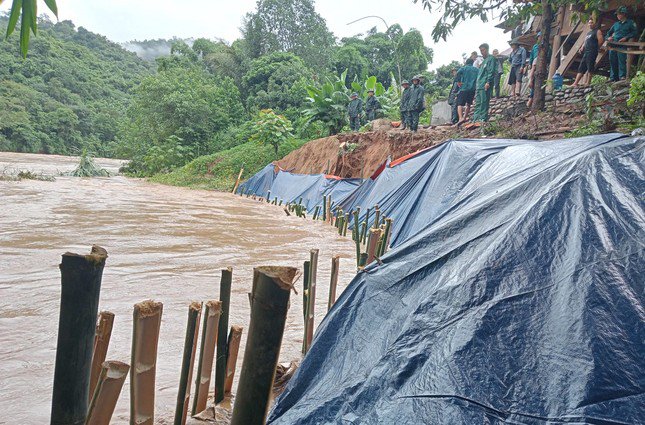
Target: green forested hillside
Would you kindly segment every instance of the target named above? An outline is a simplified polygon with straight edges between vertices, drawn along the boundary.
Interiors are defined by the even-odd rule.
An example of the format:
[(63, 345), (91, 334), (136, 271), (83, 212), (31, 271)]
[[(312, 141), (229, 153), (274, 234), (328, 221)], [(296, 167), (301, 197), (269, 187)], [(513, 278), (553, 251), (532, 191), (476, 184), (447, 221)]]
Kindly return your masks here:
[[(153, 72), (154, 67), (102, 36), (93, 33), (81, 27), (77, 29), (71, 21), (55, 23), (40, 19), (38, 37), (33, 37), (27, 59), (22, 58), (14, 38), (0, 41), (0, 150), (65, 154), (75, 154), (85, 149), (97, 155), (110, 155), (118, 131), (131, 97), (131, 92), (145, 76)], [(7, 18), (0, 15), (0, 35), (5, 33)]]

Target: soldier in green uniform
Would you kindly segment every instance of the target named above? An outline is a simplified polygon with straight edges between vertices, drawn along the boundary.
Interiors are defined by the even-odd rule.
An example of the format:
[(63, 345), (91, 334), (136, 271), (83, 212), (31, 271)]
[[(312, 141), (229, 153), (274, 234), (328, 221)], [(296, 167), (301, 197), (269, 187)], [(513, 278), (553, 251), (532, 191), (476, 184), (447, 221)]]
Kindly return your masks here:
[(368, 121), (372, 121), (376, 119), (376, 115), (377, 111), (381, 108), (381, 106), (378, 100), (374, 95), (374, 89), (369, 89), (368, 92), (368, 97), (365, 104), (365, 109), (367, 116)]
[(351, 93), (351, 100), (348, 106), (348, 111), (350, 122), (350, 129), (353, 131), (359, 131), (360, 127), (360, 120), (363, 110), (363, 104), (362, 100), (358, 98), (358, 93)]
[(480, 66), (476, 84), (476, 101), (473, 120), (475, 122), (483, 122), (488, 120), (489, 105), (492, 92), (492, 88), (494, 83), (495, 73), (497, 70), (497, 62), (496, 58), (489, 54), (489, 45), (485, 43), (479, 46), (479, 48), (484, 60)]
[(403, 79), (402, 83), (403, 91), (401, 96), (400, 107), (401, 119), (402, 123), (401, 128), (402, 130), (408, 128), (410, 123), (409, 116), (409, 104), (410, 96), (412, 92), (408, 81)]
[[(612, 41), (625, 42), (632, 38), (636, 38), (638, 35), (636, 25), (633, 20), (627, 18), (628, 10), (626, 6), (622, 6), (617, 9), (616, 14), (618, 20), (610, 29), (607, 34), (607, 41)], [(610, 74), (610, 80), (615, 81), (624, 80), (626, 77), (626, 69), (627, 54), (618, 52), (612, 50), (609, 53), (609, 57), (611, 69)]]
[(419, 121), (419, 117), (425, 108), (425, 92), (424, 88), (421, 84), (421, 78), (419, 75), (415, 75), (412, 80), (413, 85), (409, 103), (410, 130), (416, 132), (418, 128)]

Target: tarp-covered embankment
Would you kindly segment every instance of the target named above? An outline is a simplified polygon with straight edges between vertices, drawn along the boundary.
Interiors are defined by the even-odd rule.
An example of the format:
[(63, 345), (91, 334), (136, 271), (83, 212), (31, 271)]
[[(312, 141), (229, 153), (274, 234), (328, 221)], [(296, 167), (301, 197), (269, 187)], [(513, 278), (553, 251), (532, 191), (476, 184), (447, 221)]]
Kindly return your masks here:
[[(415, 220), (403, 219), (399, 245), (356, 276), (317, 330), (312, 348), (270, 414), (269, 424), (358, 423), (380, 424), (405, 423), (460, 424), (499, 423), (535, 424), (560, 423), (637, 424), (645, 418), (645, 310), (644, 306), (645, 244), (645, 139), (605, 135), (579, 139), (545, 142), (473, 141), (449, 142), (427, 154), (424, 164), (391, 188), (390, 196), (407, 184), (411, 199), (398, 198), (392, 202), (427, 216), (422, 226)], [(408, 232), (405, 226), (419, 226)]]

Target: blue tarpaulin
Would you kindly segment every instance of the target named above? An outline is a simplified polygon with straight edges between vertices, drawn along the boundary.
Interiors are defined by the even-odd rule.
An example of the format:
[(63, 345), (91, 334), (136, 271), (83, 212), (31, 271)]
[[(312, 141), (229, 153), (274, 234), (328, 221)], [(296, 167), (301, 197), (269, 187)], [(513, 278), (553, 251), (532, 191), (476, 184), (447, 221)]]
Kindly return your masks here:
[(275, 165), (269, 164), (249, 179), (241, 184), (238, 189), (238, 193), (247, 194), (254, 194), (261, 197), (266, 197), (276, 177)]
[(645, 416), (645, 255), (645, 139), (614, 134), (558, 141), (451, 141), (386, 170), (376, 180), (360, 185), (353, 207), (378, 201), (399, 224), (396, 247), (356, 276), (318, 328), (311, 349), (270, 414), (268, 424), (630, 424), (643, 423)]

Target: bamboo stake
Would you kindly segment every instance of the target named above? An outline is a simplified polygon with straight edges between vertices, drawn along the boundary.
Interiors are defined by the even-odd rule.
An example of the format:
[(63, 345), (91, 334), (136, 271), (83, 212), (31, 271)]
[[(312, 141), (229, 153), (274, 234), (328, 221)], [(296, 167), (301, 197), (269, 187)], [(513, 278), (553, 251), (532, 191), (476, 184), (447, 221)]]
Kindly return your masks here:
[(367, 263), (368, 253), (366, 252), (364, 252), (360, 254), (359, 265), (359, 269), (361, 269), (365, 267)]
[(393, 220), (391, 218), (387, 218), (385, 221), (385, 229), (383, 238), (384, 240), (381, 252), (380, 253), (379, 257), (385, 254), (389, 248), (392, 230), (392, 224)]
[(363, 244), (364, 244), (366, 239), (367, 229), (368, 226), (367, 221), (363, 221), (361, 225), (360, 236), (360, 243)]
[(116, 361), (103, 362), (97, 383), (96, 389), (90, 403), (87, 417), (85, 421), (85, 425), (109, 425), (121, 391), (129, 370), (130, 366), (124, 363)]
[(215, 385), (215, 394), (214, 399), (216, 405), (224, 399), (224, 391), (226, 371), (226, 361), (227, 357), (226, 346), (227, 341), (226, 336), (228, 332), (232, 278), (233, 269), (230, 267), (221, 271), (220, 293), (221, 313), (218, 325), (217, 351), (216, 362)]
[(327, 214), (327, 197), (325, 196), (323, 196), (323, 204), (322, 218), (326, 223), (328, 215)]
[(305, 355), (308, 349), (307, 344), (308, 327), (309, 323), (308, 318), (309, 298), (310, 280), (310, 261), (305, 261), (303, 267), (303, 310), (304, 332), (303, 338), (302, 353)]
[(86, 418), (88, 407), (93, 347), (103, 269), (107, 258), (107, 250), (95, 245), (87, 255), (68, 253), (63, 254), (60, 266), (61, 276), (61, 296), (51, 412), (51, 425), (82, 424)]
[(317, 280), (317, 273), (319, 249), (312, 249), (310, 252), (310, 268), (309, 275), (310, 275), (308, 304), (307, 319), (308, 323), (307, 328), (307, 340), (306, 349), (309, 350), (313, 338), (314, 330), (315, 304)]
[(89, 390), (90, 398), (93, 396), (95, 388), (102, 370), (102, 366), (105, 361), (113, 327), (114, 313), (107, 311), (100, 312), (95, 334), (91, 371), (90, 386)]
[(158, 340), (163, 308), (163, 304), (149, 300), (134, 305), (132, 347), (130, 377), (130, 425), (154, 425), (156, 363), (157, 357)]
[(271, 193), (270, 189), (267, 193), (266, 200), (268, 204), (270, 201)]
[(242, 165), (234, 186), (232, 193), (235, 194), (238, 188), (242, 175), (244, 171), (244, 165)]
[(374, 230), (380, 226), (380, 210), (378, 206), (378, 204), (375, 208), (375, 217), (373, 225)]
[(231, 393), (235, 372), (241, 338), (243, 330), (242, 326), (232, 326), (229, 335), (227, 345), (227, 350), (228, 354), (226, 371), (225, 390), (225, 394), (228, 395)]
[(345, 214), (343, 225), (342, 236), (346, 236), (348, 227), (349, 219), (349, 214)]
[(328, 312), (336, 301), (336, 292), (338, 280), (339, 268), (339, 262), (340, 256), (336, 255), (332, 257), (331, 275), (330, 282), (330, 287), (328, 305)]
[(367, 248), (367, 252), (368, 256), (366, 264), (369, 264), (375, 259), (377, 246), (379, 240), (381, 236), (382, 231), (379, 227), (378, 229), (370, 229), (370, 233)]
[(327, 196), (326, 209), (326, 218), (328, 223), (331, 223), (331, 195), (329, 195)]
[(182, 362), (175, 414), (174, 425), (185, 425), (189, 406), (191, 379), (192, 381), (192, 374), (195, 358), (197, 341), (199, 334), (199, 327), (202, 304), (199, 302), (192, 302), (189, 307), (184, 349)]
[(191, 415), (193, 416), (205, 410), (207, 406), (208, 393), (212, 377), (214, 357), (217, 340), (218, 325), (221, 312), (221, 301), (211, 301), (205, 302), (205, 309), (203, 319), (200, 353), (197, 372), (197, 376), (195, 382), (195, 391)]
[(291, 267), (259, 267), (254, 270), (253, 295), (254, 300), (252, 310), (246, 349), (231, 421), (231, 425), (261, 425), (265, 423), (283, 335), (289, 303), (290, 292), (293, 287), (293, 280), (296, 274), (296, 269)]

